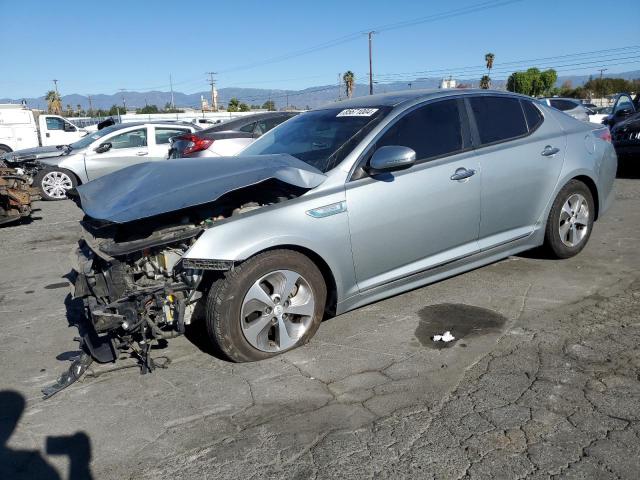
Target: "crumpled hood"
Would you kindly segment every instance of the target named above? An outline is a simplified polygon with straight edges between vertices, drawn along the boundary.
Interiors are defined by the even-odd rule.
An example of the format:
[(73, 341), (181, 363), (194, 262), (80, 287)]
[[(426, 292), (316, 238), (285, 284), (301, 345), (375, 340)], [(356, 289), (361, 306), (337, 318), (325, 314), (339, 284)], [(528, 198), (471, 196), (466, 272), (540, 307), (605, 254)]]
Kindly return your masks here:
[(226, 193), (271, 179), (276, 179), (301, 188), (313, 188), (321, 184), (327, 177), (318, 170), (288, 154), (205, 158), (184, 158), (133, 165), (77, 187), (77, 191), (83, 211), (92, 218), (118, 223), (124, 223), (203, 204), (214, 201)]
[(16, 150), (5, 155), (5, 160), (11, 163), (19, 163), (24, 161), (39, 160), (43, 158), (46, 158), (62, 156), (67, 154), (68, 150), (64, 148), (58, 148), (55, 146), (46, 146), (42, 147), (37, 147), (26, 149)]

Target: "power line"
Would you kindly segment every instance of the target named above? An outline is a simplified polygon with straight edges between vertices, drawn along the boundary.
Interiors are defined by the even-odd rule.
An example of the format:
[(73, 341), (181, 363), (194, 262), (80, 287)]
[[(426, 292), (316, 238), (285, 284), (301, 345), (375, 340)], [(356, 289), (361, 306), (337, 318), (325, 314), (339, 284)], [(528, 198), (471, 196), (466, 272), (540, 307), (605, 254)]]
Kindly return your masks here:
[(362, 34), (371, 31), (375, 31), (379, 32), (393, 30), (454, 17), (500, 7), (523, 1), (524, 0), (491, 0), (472, 5), (422, 17), (415, 18), (358, 31), (312, 46), (286, 54), (269, 58), (259, 61), (245, 64), (219, 71), (219, 74), (249, 69), (294, 58), (343, 44), (360, 38)]
[[(545, 57), (533, 59), (517, 60), (505, 62), (499, 62), (498, 66), (501, 68), (508, 66), (511, 68), (517, 68), (518, 65), (530, 65), (539, 62), (545, 61), (552, 62), (557, 60), (568, 59), (575, 57), (588, 56), (593, 59), (611, 56), (616, 56), (627, 52), (624, 50), (637, 50), (640, 54), (640, 46), (627, 46), (613, 49), (600, 50), (589, 52), (583, 52), (572, 54), (549, 57)], [(475, 72), (479, 70), (483, 71), (487, 70), (485, 65), (475, 65), (471, 66), (455, 67), (433, 69), (409, 72), (389, 73), (376, 74), (378, 78), (383, 77), (419, 74), (439, 74), (437, 73), (447, 74), (451, 72), (462, 72), (466, 70), (471, 70)]]

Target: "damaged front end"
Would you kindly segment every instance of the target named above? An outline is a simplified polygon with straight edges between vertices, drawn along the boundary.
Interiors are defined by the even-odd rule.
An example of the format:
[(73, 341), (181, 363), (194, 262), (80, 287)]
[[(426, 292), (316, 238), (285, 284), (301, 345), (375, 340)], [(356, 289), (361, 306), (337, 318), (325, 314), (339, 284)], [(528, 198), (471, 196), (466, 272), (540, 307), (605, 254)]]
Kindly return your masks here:
[(17, 170), (12, 168), (0, 167), (0, 225), (3, 224), (16, 221), (22, 218), (30, 216), (32, 210), (31, 201), (39, 197), (30, 186), (29, 178)]
[(233, 261), (183, 261), (183, 256), (198, 240), (204, 231), (231, 217), (295, 198), (323, 182), (326, 177), (316, 169), (290, 156), (273, 155), (260, 157), (222, 157), (211, 164), (209, 159), (182, 159), (131, 166), (69, 191), (69, 195), (87, 214), (81, 224), (83, 234), (78, 246), (74, 297), (83, 301), (85, 314), (79, 326), (83, 353), (57, 383), (42, 390), (47, 398), (74, 382), (84, 373), (93, 359), (101, 363), (114, 362), (122, 354), (132, 354), (138, 359), (142, 374), (153, 371), (156, 365), (151, 357), (153, 345), (184, 333), (199, 309), (197, 308), (219, 271), (233, 269)]

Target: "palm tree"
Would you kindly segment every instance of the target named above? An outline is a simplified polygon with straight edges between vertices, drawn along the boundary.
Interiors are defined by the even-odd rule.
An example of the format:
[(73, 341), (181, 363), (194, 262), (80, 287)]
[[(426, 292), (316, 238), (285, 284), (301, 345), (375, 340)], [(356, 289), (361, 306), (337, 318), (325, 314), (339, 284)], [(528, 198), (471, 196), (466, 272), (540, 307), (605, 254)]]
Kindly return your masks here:
[[(492, 53), (489, 53), (485, 54), (485, 59), (487, 70), (487, 76), (486, 74), (487, 82), (486, 87), (480, 87), (482, 88), (486, 88), (486, 89), (490, 88), (491, 84), (490, 73), (494, 63), (495, 55)], [(481, 81), (481, 86), (482, 84), (482, 79)]]
[(480, 81), (480, 83), (479, 85), (481, 89), (489, 89), (490, 87), (490, 77), (487, 75), (483, 75)]
[(62, 107), (60, 95), (54, 90), (49, 90), (45, 97), (47, 104), (48, 113), (60, 115), (62, 112)]
[(351, 98), (353, 96), (353, 92), (355, 84), (355, 76), (353, 72), (349, 70), (343, 75), (343, 79), (345, 86), (347, 98)]

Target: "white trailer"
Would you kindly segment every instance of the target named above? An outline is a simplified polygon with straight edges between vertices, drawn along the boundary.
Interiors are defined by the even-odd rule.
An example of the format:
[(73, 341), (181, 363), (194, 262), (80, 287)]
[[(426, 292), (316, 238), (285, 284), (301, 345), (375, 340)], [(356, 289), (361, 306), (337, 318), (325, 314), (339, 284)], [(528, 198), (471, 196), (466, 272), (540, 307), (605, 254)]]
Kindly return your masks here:
[(20, 104), (0, 104), (0, 155), (17, 150), (42, 146), (65, 145), (72, 143), (87, 134), (86, 130), (80, 129), (59, 115), (40, 114), (31, 110)]

